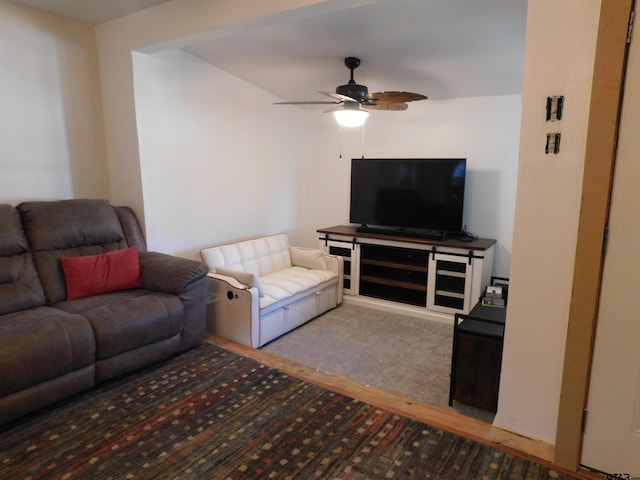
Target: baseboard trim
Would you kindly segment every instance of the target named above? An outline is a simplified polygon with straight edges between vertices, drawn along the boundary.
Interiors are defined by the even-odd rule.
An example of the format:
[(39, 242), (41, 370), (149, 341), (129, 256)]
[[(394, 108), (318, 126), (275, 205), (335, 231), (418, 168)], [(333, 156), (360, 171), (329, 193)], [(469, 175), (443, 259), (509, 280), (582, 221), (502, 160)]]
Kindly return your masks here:
[(540, 439), (532, 438), (498, 426), (494, 424), (491, 429), (490, 440), (495, 443), (506, 446), (529, 455), (549, 462), (553, 462), (554, 444)]
[(426, 308), (378, 299), (370, 297), (350, 295), (343, 295), (343, 302), (349, 304), (370, 308), (376, 310), (428, 320), (453, 326), (454, 320), (454, 315), (445, 313), (428, 311)]

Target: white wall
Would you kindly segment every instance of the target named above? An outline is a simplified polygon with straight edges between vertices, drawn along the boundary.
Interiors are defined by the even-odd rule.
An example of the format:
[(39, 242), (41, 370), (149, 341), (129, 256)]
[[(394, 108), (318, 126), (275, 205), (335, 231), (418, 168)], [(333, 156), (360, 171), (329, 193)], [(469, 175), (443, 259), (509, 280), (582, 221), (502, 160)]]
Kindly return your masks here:
[(332, 116), (317, 108), (306, 109), (271, 105), (279, 99), (179, 49), (153, 54), (134, 53), (135, 101), (147, 238), (150, 248), (194, 258), (203, 246), (267, 233), (290, 232), (292, 242), (308, 246), (317, 246), (317, 228), (349, 222), (350, 158), (363, 155), (374, 157), (463, 157), (468, 159), (468, 170), (465, 221), (470, 232), (499, 240), (496, 251), (495, 273), (507, 276), (509, 271), (517, 165), (521, 97), (517, 95), (420, 102), (404, 112), (372, 112), (364, 129), (339, 129)]
[[(366, 156), (466, 156), (469, 160), (469, 183), (466, 218), (469, 230), (481, 236), (495, 238), (499, 241), (496, 253), (496, 274), (507, 275), (509, 270), (513, 211), (520, 104), (520, 96), (492, 97), (439, 102), (430, 100), (413, 105), (405, 112), (374, 112), (369, 119), (365, 134)], [(145, 211), (156, 207), (146, 203), (153, 193), (141, 190), (147, 186), (145, 167), (139, 156), (149, 146), (137, 145), (144, 137), (138, 137), (136, 117), (146, 114), (132, 107), (140, 101), (134, 98), (132, 62), (140, 69), (138, 54), (131, 55), (134, 51), (156, 52), (175, 47), (188, 39), (235, 23), (250, 22), (263, 16), (314, 4), (311, 8), (344, 8), (350, 2), (297, 1), (294, 6), (286, 2), (257, 3), (254, 9), (240, 9), (232, 2), (191, 2), (176, 0), (122, 19), (99, 25), (96, 30), (100, 56), (107, 142), (107, 151), (112, 197), (133, 207), (144, 222), (151, 221), (150, 229), (161, 216), (171, 215), (166, 211)], [(307, 154), (295, 161), (300, 169), (296, 182), (298, 192), (292, 241), (310, 246), (316, 244), (315, 229), (345, 222), (348, 216), (349, 174), (344, 161), (335, 166), (338, 137), (335, 125), (328, 115), (309, 110), (300, 123), (306, 132), (303, 141)], [(184, 243), (170, 247), (168, 252), (191, 256), (196, 245), (224, 239), (202, 230), (202, 238), (193, 237)], [(343, 134), (343, 159), (348, 167), (353, 150), (349, 151), (350, 144), (358, 145), (355, 156), (362, 155), (360, 135), (355, 131)], [(223, 136), (229, 145), (244, 144), (238, 133)], [(282, 115), (295, 115), (293, 107), (277, 106)], [(148, 239), (153, 245), (161, 231), (148, 230)], [(263, 230), (256, 225), (253, 233), (243, 227), (238, 236), (245, 233), (258, 234)], [(140, 72), (136, 71), (136, 92), (141, 92), (138, 81)], [(179, 112), (188, 116), (188, 108)], [(183, 77), (187, 90), (189, 81)]]
[[(576, 253), (577, 225), (580, 208), (595, 49), (600, 2), (558, 2), (554, 0), (541, 0), (529, 3), (528, 16), (520, 157), (508, 317), (506, 327), (498, 412), (495, 421), (495, 425), (554, 443), (555, 439), (565, 346), (573, 279), (573, 270)], [(545, 123), (545, 103), (547, 95), (565, 95), (565, 104), (562, 121), (557, 124)], [(548, 131), (562, 131), (561, 149), (559, 155), (544, 155), (544, 143)], [(553, 9), (554, 15), (549, 18), (548, 9)]]
[(144, 223), (146, 214), (143, 198), (135, 106), (132, 52), (149, 52), (177, 47), (186, 39), (244, 22), (249, 22), (280, 13), (291, 11), (307, 6), (323, 6), (329, 0), (280, 0), (240, 2), (233, 0), (173, 0), (128, 16), (98, 25), (95, 30), (100, 66), (100, 77), (104, 115), (107, 162), (112, 200), (116, 203), (130, 205)]
[(97, 54), (92, 26), (0, 1), (0, 202), (15, 204), (27, 200), (41, 200), (78, 197), (109, 198), (109, 191), (105, 159), (103, 126), (97, 63)]
[(509, 276), (515, 202), (521, 108), (521, 95), (465, 98), (446, 100), (428, 100), (411, 104), (408, 110), (401, 112), (372, 111), (362, 132), (361, 128), (339, 130), (331, 116), (312, 109), (306, 112), (308, 140), (307, 174), (302, 181), (306, 184), (304, 200), (309, 214), (299, 221), (307, 243), (318, 237), (313, 235), (317, 228), (349, 223), (350, 166), (351, 158), (368, 157), (411, 158), (434, 157), (456, 157), (467, 158), (467, 178), (464, 221), (469, 231), (480, 236), (498, 239), (494, 267), (495, 275)]
[(298, 169), (303, 157), (304, 135), (301, 113), (276, 108), (271, 104), (278, 99), (179, 49), (174, 49), (157, 54), (134, 53), (135, 92), (140, 164), (144, 200), (147, 239), (150, 249), (198, 258), (198, 251), (205, 246), (247, 237), (293, 230), (296, 226), (296, 213), (299, 204), (297, 186)]

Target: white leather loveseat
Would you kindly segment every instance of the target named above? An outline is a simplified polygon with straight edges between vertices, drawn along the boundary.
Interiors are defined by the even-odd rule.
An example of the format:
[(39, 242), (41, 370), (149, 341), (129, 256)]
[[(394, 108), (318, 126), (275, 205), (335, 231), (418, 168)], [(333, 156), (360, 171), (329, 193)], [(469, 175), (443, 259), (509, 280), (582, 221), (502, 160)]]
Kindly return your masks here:
[(327, 254), (321, 250), (289, 246), (288, 234), (278, 234), (234, 243), (206, 248), (200, 251), (201, 259), (209, 266), (207, 321), (209, 331), (224, 338), (256, 348), (263, 345), (317, 316), (335, 307), (342, 302), (343, 261), (342, 257)]

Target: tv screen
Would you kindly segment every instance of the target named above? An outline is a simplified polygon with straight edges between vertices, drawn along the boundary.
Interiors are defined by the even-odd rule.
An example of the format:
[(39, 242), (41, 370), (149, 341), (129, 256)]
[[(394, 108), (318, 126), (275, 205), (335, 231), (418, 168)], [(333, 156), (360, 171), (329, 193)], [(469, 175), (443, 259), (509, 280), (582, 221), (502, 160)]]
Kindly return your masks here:
[(350, 223), (369, 226), (394, 227), (398, 229), (460, 233), (462, 229), (466, 170), (466, 159), (352, 159), (351, 178)]

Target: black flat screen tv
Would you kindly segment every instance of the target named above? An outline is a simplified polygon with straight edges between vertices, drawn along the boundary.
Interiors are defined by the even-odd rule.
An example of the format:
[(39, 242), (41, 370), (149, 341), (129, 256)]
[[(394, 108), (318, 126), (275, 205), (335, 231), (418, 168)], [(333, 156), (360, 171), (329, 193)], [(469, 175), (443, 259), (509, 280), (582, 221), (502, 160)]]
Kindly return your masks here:
[(423, 232), (426, 236), (453, 233), (457, 234), (462, 232), (463, 213), (466, 173), (466, 159), (456, 158), (412, 159), (372, 159), (360, 158), (352, 159), (351, 172), (350, 223), (360, 224), (360, 231), (380, 229), (404, 234), (411, 233), (419, 235)]

